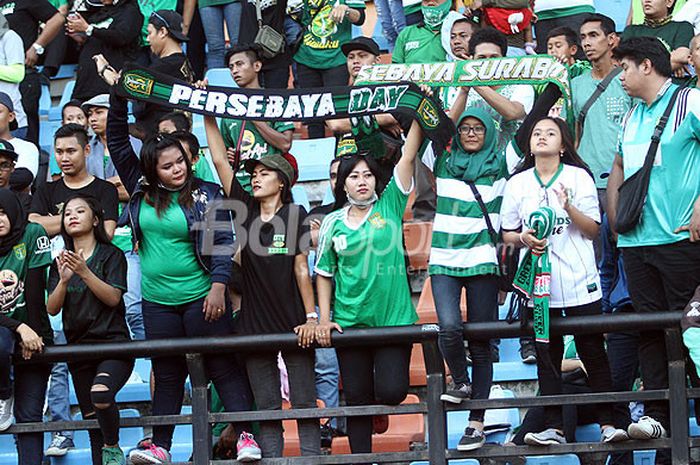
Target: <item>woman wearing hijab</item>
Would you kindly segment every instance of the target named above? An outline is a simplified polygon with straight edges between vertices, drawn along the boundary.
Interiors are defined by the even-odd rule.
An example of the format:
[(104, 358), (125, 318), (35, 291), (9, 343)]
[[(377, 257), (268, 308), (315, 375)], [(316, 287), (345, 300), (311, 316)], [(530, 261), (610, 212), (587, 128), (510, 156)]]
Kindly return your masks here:
[[(42, 421), (42, 413), (50, 366), (45, 364), (16, 365), (12, 370), (12, 356), (16, 348), (21, 349), (24, 359), (30, 359), (33, 353), (40, 352), (45, 344), (52, 342), (52, 334), (44, 302), (46, 268), (51, 264), (50, 242), (45, 230), (38, 224), (27, 222), (25, 213), (17, 196), (8, 189), (0, 189), (0, 276), (3, 286), (0, 292), (0, 432), (11, 426), (15, 418), (18, 423)], [(18, 465), (35, 465), (41, 463), (43, 458), (43, 432), (17, 434)], [(10, 377), (11, 369), (13, 373), (13, 383)]]

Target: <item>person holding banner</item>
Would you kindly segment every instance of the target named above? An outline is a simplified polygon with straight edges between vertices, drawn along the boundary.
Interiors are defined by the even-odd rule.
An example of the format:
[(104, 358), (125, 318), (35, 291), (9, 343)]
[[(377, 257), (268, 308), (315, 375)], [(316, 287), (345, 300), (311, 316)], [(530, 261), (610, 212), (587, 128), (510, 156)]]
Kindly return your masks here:
[[(506, 185), (501, 211), (501, 223), (504, 243), (526, 249), (513, 283), (516, 290), (527, 298), (534, 315), (539, 387), (542, 395), (561, 394), (561, 364), (563, 352), (562, 336), (549, 337), (549, 319), (564, 316), (597, 315), (601, 313), (601, 287), (593, 249), (592, 240), (598, 235), (600, 216), (596, 188), (590, 171), (575, 150), (572, 138), (565, 121), (555, 118), (545, 117), (536, 122), (529, 138), (529, 152)], [(575, 335), (575, 342), (589, 378), (593, 392), (608, 392), (612, 390), (611, 376), (602, 334)], [(524, 439), (527, 444), (543, 446), (565, 443), (561, 406), (545, 407), (545, 431), (527, 434)], [(626, 432), (613, 426), (612, 405), (601, 405), (597, 407), (602, 442), (615, 442), (629, 439)]]

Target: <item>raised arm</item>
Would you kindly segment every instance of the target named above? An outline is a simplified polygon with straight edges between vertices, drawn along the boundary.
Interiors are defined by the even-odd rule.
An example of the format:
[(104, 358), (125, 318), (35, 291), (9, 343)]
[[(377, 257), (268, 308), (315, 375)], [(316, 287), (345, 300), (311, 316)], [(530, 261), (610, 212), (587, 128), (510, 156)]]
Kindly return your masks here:
[(137, 154), (133, 150), (129, 136), (129, 130), (127, 118), (128, 114), (127, 101), (122, 98), (117, 96), (113, 89), (110, 98), (110, 107), (108, 115), (107, 130), (107, 143), (112, 161), (119, 175), (120, 180), (129, 194), (133, 193), (142, 175)]
[(423, 140), (423, 132), (418, 122), (414, 120), (408, 133), (407, 139), (404, 148), (403, 153), (396, 166), (396, 170), (401, 186), (404, 190), (410, 188), (415, 168), (415, 160)]
[(230, 192), (234, 176), (234, 172), (228, 160), (226, 147), (215, 117), (211, 116), (204, 116), (204, 124), (211, 157), (223, 187), (225, 195), (230, 197)]

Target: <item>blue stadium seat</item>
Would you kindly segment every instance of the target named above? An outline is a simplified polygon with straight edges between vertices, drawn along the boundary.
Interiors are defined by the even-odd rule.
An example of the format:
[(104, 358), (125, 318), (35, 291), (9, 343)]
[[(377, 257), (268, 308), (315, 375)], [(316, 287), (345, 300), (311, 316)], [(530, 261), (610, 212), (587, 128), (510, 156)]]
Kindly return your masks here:
[(77, 64), (64, 64), (59, 67), (59, 69), (57, 73), (52, 79), (56, 80), (61, 79), (74, 79), (76, 75), (77, 71)]
[(39, 103), (39, 113), (40, 117), (43, 116), (47, 116), (51, 108), (51, 99), (49, 86), (45, 85), (41, 85), (41, 93)]
[(561, 455), (530, 456), (527, 457), (526, 465), (580, 465), (579, 459), (576, 455), (572, 454), (563, 454)]
[(143, 382), (148, 383), (150, 382), (151, 370), (151, 360), (149, 359), (139, 358), (135, 360), (134, 370), (139, 376)]
[(655, 450), (636, 450), (633, 455), (634, 465), (655, 465)]
[(306, 190), (303, 186), (298, 184), (293, 186), (291, 190), (294, 203), (304, 207), (308, 213), (311, 209), (310, 204)]
[(15, 442), (14, 435), (10, 434), (0, 434), (0, 465), (16, 465), (17, 461), (17, 454)]
[(335, 156), (336, 141), (334, 137), (311, 139), (297, 139), (293, 140), (290, 152), (296, 159), (299, 167), (299, 182), (327, 180), (329, 176), (328, 171), (330, 162)]
[(63, 91), (62, 96), (58, 105), (53, 107), (49, 111), (49, 121), (61, 121), (61, 112), (63, 107), (71, 98), (75, 85), (75, 81), (73, 80), (66, 83)]
[[(454, 460), (449, 460), (448, 463), (450, 465), (479, 465), (480, 463), (478, 460), (474, 459), (458, 459)], [(429, 462), (425, 461), (420, 461), (418, 462), (411, 462), (411, 464), (409, 465), (429, 465)]]
[(229, 69), (227, 68), (215, 68), (207, 70), (204, 78), (208, 79), (208, 84), (212, 86), (237, 88), (238, 87), (233, 78)]
[(41, 150), (45, 150), (51, 156), (53, 156), (53, 137), (56, 131), (61, 124), (60, 118), (56, 121), (48, 120), (50, 121), (40, 120), (39, 145)]
[(531, 380), (537, 380), (537, 368), (535, 364), (526, 364), (519, 360), (512, 362), (504, 362), (494, 363), (494, 382), (516, 381)]
[(192, 132), (197, 138), (201, 148), (209, 147), (208, 146), (204, 124), (203, 116), (199, 114), (192, 114)]
[(581, 425), (577, 427), (575, 432), (576, 442), (592, 442), (596, 443), (600, 441), (601, 436), (600, 425), (596, 423), (585, 425)]
[[(449, 449), (455, 449), (464, 432), (464, 429), (468, 424), (469, 411), (466, 410), (462, 411), (453, 411), (447, 412), (447, 440)], [(520, 424), (520, 416), (517, 408), (506, 409), (511, 429), (518, 427)], [(507, 435), (507, 431), (503, 432), (499, 432), (487, 435), (486, 442), (493, 443), (503, 444)], [(504, 398), (514, 398), (513, 392), (509, 390), (503, 390)]]
[(603, 14), (611, 18), (615, 22), (617, 31), (621, 32), (624, 30), (630, 6), (630, 0), (594, 0), (595, 9), (597, 13)]
[[(184, 462), (190, 459), (192, 451), (192, 424), (186, 425), (177, 425), (174, 431), (171, 450), (170, 450), (173, 462)], [(181, 410), (181, 414), (191, 414), (192, 410), (191, 406), (183, 406)]]

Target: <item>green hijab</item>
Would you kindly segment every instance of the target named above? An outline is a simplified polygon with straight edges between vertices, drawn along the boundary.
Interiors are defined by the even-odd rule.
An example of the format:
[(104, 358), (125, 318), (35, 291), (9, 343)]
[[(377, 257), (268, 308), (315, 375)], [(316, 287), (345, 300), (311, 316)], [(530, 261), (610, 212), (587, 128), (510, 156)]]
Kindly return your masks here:
[(466, 117), (472, 117), (480, 120), (486, 129), (483, 148), (476, 152), (467, 152), (462, 146), (459, 132), (454, 136), (451, 146), (451, 150), (446, 163), (446, 170), (456, 179), (473, 182), (484, 176), (494, 176), (500, 173), (503, 161), (503, 153), (497, 149), (498, 139), (494, 120), (484, 109), (473, 107), (465, 110), (461, 116), (457, 125), (458, 128)]

